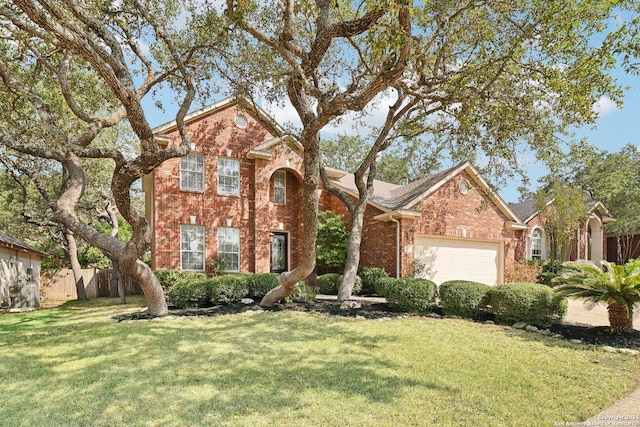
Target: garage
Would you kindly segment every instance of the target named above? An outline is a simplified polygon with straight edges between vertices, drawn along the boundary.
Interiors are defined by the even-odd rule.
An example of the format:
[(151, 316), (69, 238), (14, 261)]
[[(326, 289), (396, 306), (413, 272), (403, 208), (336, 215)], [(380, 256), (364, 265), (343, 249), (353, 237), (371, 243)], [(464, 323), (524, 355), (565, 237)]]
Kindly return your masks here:
[(478, 240), (431, 236), (415, 236), (415, 259), (425, 266), (426, 271), (421, 276), (433, 281), (438, 285), (449, 280), (470, 280), (492, 285), (502, 282), (503, 258), (502, 242), (498, 241)]

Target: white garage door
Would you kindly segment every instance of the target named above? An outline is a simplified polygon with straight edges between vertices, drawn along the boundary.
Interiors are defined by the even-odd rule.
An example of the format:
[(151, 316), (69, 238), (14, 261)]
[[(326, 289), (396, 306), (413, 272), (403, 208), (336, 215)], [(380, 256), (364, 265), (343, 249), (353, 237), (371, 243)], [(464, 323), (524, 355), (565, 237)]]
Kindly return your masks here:
[(416, 236), (415, 243), (415, 258), (427, 268), (423, 276), (439, 284), (449, 280), (469, 280), (492, 285), (499, 283), (503, 266), (502, 255), (502, 246), (501, 242), (476, 240), (444, 238), (429, 236)]

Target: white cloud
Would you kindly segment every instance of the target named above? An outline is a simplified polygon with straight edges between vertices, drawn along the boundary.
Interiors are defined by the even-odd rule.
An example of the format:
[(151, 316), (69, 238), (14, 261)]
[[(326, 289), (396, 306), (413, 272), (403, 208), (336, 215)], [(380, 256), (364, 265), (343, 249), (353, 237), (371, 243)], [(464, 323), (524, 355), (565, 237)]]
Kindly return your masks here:
[(598, 114), (598, 116), (602, 116), (613, 111), (618, 110), (617, 104), (608, 97), (603, 95), (597, 102), (592, 105), (592, 110)]

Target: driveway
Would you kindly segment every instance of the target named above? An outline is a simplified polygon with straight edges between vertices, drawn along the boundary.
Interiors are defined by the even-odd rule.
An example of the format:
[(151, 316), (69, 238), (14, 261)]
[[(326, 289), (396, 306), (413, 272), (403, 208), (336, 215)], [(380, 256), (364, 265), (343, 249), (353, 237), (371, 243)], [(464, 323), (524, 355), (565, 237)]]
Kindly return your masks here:
[[(568, 299), (568, 310), (563, 322), (567, 323), (584, 324), (594, 326), (609, 326), (608, 315), (606, 305), (602, 303), (596, 305), (590, 308), (589, 304), (585, 305), (583, 300)], [(640, 330), (640, 308), (636, 307), (634, 311), (634, 317), (633, 325), (635, 330)]]

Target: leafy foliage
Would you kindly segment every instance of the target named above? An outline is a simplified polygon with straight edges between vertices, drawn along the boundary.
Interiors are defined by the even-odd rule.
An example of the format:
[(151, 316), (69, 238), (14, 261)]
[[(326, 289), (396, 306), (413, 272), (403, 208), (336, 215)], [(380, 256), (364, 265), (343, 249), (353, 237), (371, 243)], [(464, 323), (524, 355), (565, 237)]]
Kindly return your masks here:
[(385, 296), (390, 307), (399, 310), (414, 313), (426, 313), (431, 309), (435, 300), (437, 292), (437, 288), (434, 282), (426, 279), (397, 279), (391, 283), (384, 280), (380, 282), (386, 282)]
[(172, 288), (178, 281), (187, 280), (187, 281), (200, 280), (207, 278), (204, 273), (193, 272), (180, 270), (158, 270), (154, 272), (155, 276), (157, 277), (164, 291), (166, 292)]
[(249, 294), (248, 292), (249, 297), (258, 299), (263, 297), (272, 289), (279, 285), (279, 274), (275, 273), (258, 273), (251, 276), (249, 280)]
[[(573, 297), (585, 300), (593, 304), (603, 302), (608, 305), (610, 325), (614, 331), (626, 332), (632, 329), (633, 309), (640, 301), (640, 259), (630, 260), (627, 264), (623, 265), (603, 261), (604, 271), (589, 261), (570, 261), (563, 264), (565, 268), (552, 281), (559, 285), (554, 288), (557, 294), (562, 297)], [(619, 317), (611, 311), (615, 309), (615, 305), (623, 309), (624, 316)]]
[(362, 282), (362, 290), (363, 294), (372, 294), (376, 292), (375, 288), (377, 281), (383, 278), (388, 278), (389, 276), (385, 270), (381, 268), (373, 267), (360, 267), (358, 270), (357, 275), (361, 278)]
[(565, 261), (569, 259), (572, 243), (575, 238), (575, 230), (585, 221), (588, 211), (586, 200), (581, 190), (566, 185), (556, 179), (547, 189), (539, 192), (536, 197), (536, 208), (540, 224), (544, 228), (551, 259)]
[(505, 268), (505, 282), (510, 283), (521, 282), (536, 283), (543, 268), (541, 263), (536, 260), (518, 260)]
[(321, 275), (316, 278), (316, 287), (320, 293), (330, 295), (337, 295), (338, 289), (340, 282), (339, 280), (340, 276), (338, 273), (326, 273), (328, 274)]
[(317, 264), (319, 268), (326, 268), (339, 267), (344, 266), (348, 241), (349, 236), (346, 225), (341, 216), (331, 211), (318, 212), (318, 233), (316, 243), (316, 254)]
[(491, 310), (499, 321), (506, 323), (523, 322), (540, 327), (546, 327), (561, 321), (567, 310), (566, 300), (555, 294), (553, 290), (545, 285), (529, 283), (509, 283), (492, 287), (487, 294), (487, 301)]
[(183, 279), (176, 281), (167, 294), (168, 299), (178, 308), (186, 308), (205, 307), (210, 306), (210, 288), (208, 279), (204, 278), (199, 279)]
[(469, 281), (449, 281), (442, 283), (439, 287), (438, 292), (440, 300), (444, 313), (448, 315), (455, 315), (467, 318), (471, 318), (478, 314), (479, 310), (486, 301), (486, 296), (491, 287), (482, 283)]

